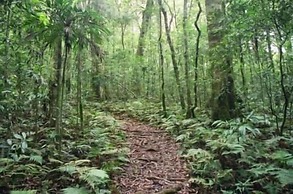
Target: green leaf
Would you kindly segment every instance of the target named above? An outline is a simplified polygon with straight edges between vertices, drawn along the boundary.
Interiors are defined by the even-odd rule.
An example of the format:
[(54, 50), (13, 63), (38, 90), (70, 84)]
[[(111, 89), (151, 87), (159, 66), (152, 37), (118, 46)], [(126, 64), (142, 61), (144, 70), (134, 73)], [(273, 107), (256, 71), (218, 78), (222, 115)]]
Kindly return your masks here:
[(92, 161), (88, 160), (84, 159), (86, 160), (78, 160), (74, 161), (74, 165), (78, 166), (81, 165), (86, 164), (84, 163), (88, 164)]
[(92, 176), (97, 177), (101, 179), (109, 179), (109, 177), (106, 171), (97, 169), (91, 169), (88, 174), (88, 176)]
[(31, 155), (30, 158), (30, 160), (38, 163), (41, 164), (43, 163), (43, 159), (42, 156), (38, 155)]
[(222, 193), (225, 194), (234, 194), (234, 192), (232, 191), (221, 190)]
[(112, 149), (108, 150), (101, 152), (101, 155), (113, 155), (119, 153), (119, 150), (117, 149)]
[(120, 161), (126, 163), (130, 162), (129, 158), (128, 158), (124, 156), (119, 156), (118, 159)]
[(67, 166), (63, 166), (58, 169), (62, 172), (66, 172), (70, 174), (71, 175), (76, 172), (77, 169), (76, 166), (70, 165), (65, 165)]
[(12, 193), (10, 194), (35, 194), (38, 192), (36, 190), (32, 190), (24, 191), (15, 190), (10, 192)]
[(186, 155), (184, 156), (189, 157), (195, 157), (200, 158), (205, 157), (210, 158), (211, 156), (209, 152), (205, 150), (198, 148), (200, 149), (189, 149)]
[(293, 158), (291, 159), (289, 159), (286, 163), (287, 165), (293, 167)]
[(213, 122), (212, 125), (213, 127), (217, 128), (227, 125), (227, 122), (221, 120), (217, 120)]
[(293, 170), (282, 169), (274, 173), (282, 185), (283, 187), (290, 184), (293, 184)]
[(178, 136), (177, 135), (176, 139), (177, 143), (179, 141), (182, 141), (188, 138), (188, 134), (182, 134)]
[(225, 145), (229, 148), (229, 151), (224, 151), (222, 154), (224, 155), (234, 153), (232, 154), (244, 153), (245, 149), (242, 145), (238, 144), (229, 144)]
[(13, 142), (12, 141), (11, 139), (7, 139), (7, 144), (11, 146)]
[(195, 120), (193, 119), (186, 119), (182, 121), (182, 125), (185, 126), (189, 126), (195, 123)]
[(14, 133), (13, 136), (17, 139), (18, 139), (22, 140), (22, 136), (18, 134)]
[(214, 180), (210, 179), (205, 179), (198, 177), (193, 177), (195, 178), (190, 178), (189, 181), (191, 183), (196, 183), (200, 185), (209, 186), (215, 185), (214, 184)]
[(28, 146), (27, 142), (23, 141), (21, 144), (21, 148), (24, 150), (25, 150), (29, 147)]
[(37, 4), (41, 1), (39, 0), (31, 0), (31, 3), (33, 4)]
[(99, 188), (99, 185), (104, 184), (107, 182), (108, 182), (109, 177), (107, 173), (103, 170), (96, 169), (92, 167), (90, 168), (86, 167), (82, 167), (77, 169), (80, 174), (79, 178), (82, 180), (86, 181), (87, 184), (93, 189)]
[(249, 131), (252, 133), (253, 133), (253, 135), (259, 134), (260, 132), (257, 128), (253, 128), (250, 126), (246, 124), (242, 125), (238, 128), (238, 129), (241, 135), (246, 136), (248, 130)]
[(86, 189), (82, 187), (81, 188), (73, 187), (69, 187), (64, 189), (63, 190), (63, 194), (90, 194), (90, 192)]
[(63, 165), (63, 162), (59, 160), (53, 158), (49, 158), (49, 161), (52, 163), (56, 163), (61, 165), (62, 163)]
[(47, 26), (49, 24), (49, 20), (47, 15), (45, 14), (47, 13), (41, 12), (39, 13), (38, 14), (39, 20), (41, 21), (43, 25)]
[(26, 139), (27, 136), (25, 132), (20, 133), (22, 134), (23, 139)]
[(279, 150), (275, 152), (270, 155), (271, 158), (275, 160), (281, 161), (285, 161), (291, 159), (293, 159), (292, 153), (291, 155), (289, 152), (288, 152), (284, 150)]

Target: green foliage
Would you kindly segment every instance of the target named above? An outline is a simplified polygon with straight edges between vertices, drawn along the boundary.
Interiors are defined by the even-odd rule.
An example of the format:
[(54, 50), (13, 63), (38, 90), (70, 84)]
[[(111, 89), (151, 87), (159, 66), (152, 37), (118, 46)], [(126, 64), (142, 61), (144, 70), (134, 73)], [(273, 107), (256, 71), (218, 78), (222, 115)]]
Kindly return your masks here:
[[(187, 147), (202, 146), (203, 148), (195, 151), (193, 148), (187, 149), (187, 154), (185, 156), (190, 162), (195, 177), (200, 177), (204, 180), (211, 180), (207, 182), (201, 182), (196, 178), (190, 180), (207, 188), (216, 186), (221, 188), (226, 191), (229, 189), (237, 191), (241, 193), (255, 191), (259, 189), (264, 190), (269, 182), (276, 189), (286, 191), (286, 186), (291, 185), (290, 177), (286, 176), (291, 173), (287, 164), (291, 162), (292, 156), (287, 149), (283, 150), (277, 147), (273, 147), (272, 144), (268, 144), (265, 140), (260, 140), (261, 134), (260, 130), (251, 125), (246, 124), (238, 121), (232, 121), (228, 122), (219, 122), (215, 123), (216, 129), (210, 129), (209, 127), (191, 128), (194, 133), (185, 139), (179, 138), (183, 144), (187, 144)], [(190, 157), (190, 150), (193, 152), (194, 157)], [(235, 186), (230, 185), (231, 181), (235, 183)], [(202, 134), (206, 134), (203, 140)], [(276, 152), (271, 153), (274, 148)], [(278, 180), (278, 185), (274, 180)], [(190, 133), (191, 130), (185, 129)], [(201, 142), (201, 145), (195, 145)], [(181, 132), (184, 134), (187, 132)]]
[[(180, 73), (179, 81), (183, 83), (182, 73), (184, 69), (182, 62), (185, 55), (189, 56), (187, 74), (195, 80), (189, 80), (190, 87), (193, 83), (198, 92), (190, 96), (197, 100), (195, 111), (196, 119), (185, 119), (182, 111), (178, 106), (178, 93), (166, 37), (162, 36), (163, 63), (164, 72), (160, 72), (158, 52), (158, 17), (151, 17), (149, 31), (145, 35), (144, 57), (137, 57), (135, 53), (140, 29), (137, 25), (144, 7), (137, 1), (126, 0), (118, 1), (100, 1), (33, 0), (29, 1), (7, 0), (0, 3), (0, 41), (0, 175), (5, 183), (13, 185), (16, 190), (29, 189), (37, 189), (41, 193), (58, 193), (66, 187), (68, 192), (81, 191), (107, 193), (107, 184), (100, 180), (96, 170), (103, 170), (109, 175), (118, 169), (121, 162), (127, 161), (126, 152), (123, 142), (124, 134), (118, 130), (118, 124), (115, 119), (108, 115), (97, 111), (96, 107), (106, 112), (110, 110), (121, 114), (126, 113), (132, 117), (164, 128), (173, 135), (183, 148), (182, 153), (188, 161), (193, 172), (191, 182), (209, 191), (220, 190), (226, 193), (236, 192), (241, 193), (257, 192), (270, 193), (288, 193), (292, 187), (292, 137), (293, 110), (292, 97), (293, 63), (292, 38), (292, 4), (290, 0), (262, 1), (241, 0), (225, 1), (225, 17), (221, 23), (225, 25), (223, 41), (228, 52), (223, 54), (228, 56), (238, 93), (241, 119), (211, 122), (209, 112), (200, 108), (209, 109), (211, 105), (211, 81), (224, 78), (219, 74), (211, 79), (208, 60), (208, 40), (207, 25), (204, 17), (199, 18), (199, 26), (202, 33), (199, 49), (194, 48), (197, 33), (194, 28), (194, 17), (199, 10), (191, 3), (188, 10), (187, 27), (189, 47), (186, 51), (182, 42), (183, 31), (180, 27), (182, 23), (181, 1), (164, 2), (168, 17), (176, 12), (177, 19), (170, 20), (171, 38), (173, 42)], [(60, 87), (60, 81), (65, 81), (64, 102), (57, 106), (55, 88)], [(159, 100), (163, 93), (166, 97), (167, 113), (162, 112)], [(120, 103), (97, 104), (91, 100), (124, 100)], [(77, 68), (77, 56), (82, 53), (81, 75), (76, 75)], [(77, 78), (81, 78), (80, 103), (77, 99)], [(200, 55), (198, 68), (194, 68), (194, 55), (198, 51)], [(86, 110), (77, 116), (76, 105), (81, 110), (82, 104)], [(61, 40), (61, 52), (56, 49), (56, 43)], [(79, 124), (84, 116), (84, 129), (80, 130)], [(59, 118), (60, 130), (56, 130), (54, 126)], [(62, 109), (64, 113), (56, 117), (55, 113)], [(187, 82), (182, 91), (190, 89)], [(162, 91), (162, 78), (166, 82)], [(55, 148), (58, 141), (62, 149)], [(222, 55), (215, 60), (224, 60)], [(66, 77), (60, 76), (60, 70)], [(153, 14), (158, 14), (156, 7)], [(94, 175), (90, 175), (91, 167)]]
[(59, 153), (53, 143), (54, 139), (53, 130), (49, 128), (45, 128), (36, 132), (24, 132), (12, 134), (7, 141), (7, 154), (4, 158), (0, 158), (0, 173), (6, 184), (13, 186), (19, 180), (20, 184), (17, 189), (35, 189), (39, 192), (60, 192), (61, 190), (65, 193), (110, 193), (108, 187), (110, 180), (110, 174), (120, 169), (118, 165), (127, 160), (126, 154), (127, 150), (122, 146), (125, 136), (119, 129), (119, 124), (114, 118), (91, 107), (85, 109), (86, 121), (86, 128), (82, 131), (76, 131), (73, 121), (67, 119), (65, 138), (63, 142), (67, 147)]
[[(97, 191), (102, 188), (105, 188), (109, 180), (109, 177), (106, 171), (94, 167), (82, 166), (91, 162), (89, 161), (91, 160), (80, 160), (76, 161), (72, 161), (68, 163), (63, 166), (59, 167), (60, 172), (65, 172), (69, 174), (71, 176), (79, 179), (81, 183), (82, 182), (85, 182), (85, 186), (87, 186), (93, 193), (93, 191)], [(73, 188), (67, 188), (63, 190), (66, 192), (72, 191)], [(98, 193), (100, 192), (95, 192)]]
[(68, 187), (68, 188), (63, 189), (63, 194), (89, 194), (89, 191), (85, 188)]
[[(132, 104), (129, 102), (127, 107), (123, 109), (118, 105), (116, 110), (112, 103), (112, 111), (122, 111), (128, 113), (136, 118), (159, 125), (175, 136), (176, 140), (182, 144), (182, 155), (188, 162), (191, 173), (190, 183), (203, 192), (211, 193), (215, 191), (221, 191), (225, 193), (289, 193), (292, 186), (292, 148), (293, 142), (291, 137), (285, 137), (273, 136), (268, 129), (271, 125), (271, 118), (266, 115), (260, 116), (253, 112), (249, 113), (247, 117), (240, 119), (236, 119), (229, 121), (219, 121), (211, 122), (205, 114), (198, 114), (197, 119), (183, 119), (181, 115), (175, 114), (171, 114), (166, 118), (160, 117), (159, 111), (154, 108), (152, 110), (146, 109), (145, 113), (141, 109), (153, 106), (144, 102), (141, 108), (137, 109), (128, 107)], [(133, 103), (135, 107), (138, 103)], [(152, 120), (147, 118), (154, 118)]]
[(38, 192), (34, 190), (26, 191), (17, 191), (13, 190), (12, 192), (11, 190), (11, 194), (35, 194)]
[(32, 141), (32, 138), (28, 137), (33, 134), (29, 132), (28, 133), (22, 132), (21, 134), (13, 133), (13, 139), (7, 139), (7, 143), (9, 147), (10, 145), (9, 151), (10, 149), (9, 154), (16, 160), (20, 159), (19, 158), (19, 154), (23, 154), (28, 151), (29, 147), (28, 148), (28, 143)]

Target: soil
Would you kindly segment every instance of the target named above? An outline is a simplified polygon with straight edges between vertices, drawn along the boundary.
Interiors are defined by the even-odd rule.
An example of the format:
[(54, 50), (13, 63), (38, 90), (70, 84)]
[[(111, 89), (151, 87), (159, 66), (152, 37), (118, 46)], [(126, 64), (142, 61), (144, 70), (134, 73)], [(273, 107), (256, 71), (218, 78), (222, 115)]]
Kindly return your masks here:
[(120, 119), (122, 124), (122, 128), (125, 132), (127, 137), (127, 144), (130, 150), (128, 156), (130, 161), (122, 167), (123, 169), (121, 173), (114, 178), (115, 185), (121, 194), (169, 194), (175, 193), (182, 194), (198, 193), (189, 189), (188, 178), (189, 172), (186, 163), (183, 158), (180, 158), (178, 151), (180, 150), (180, 146), (166, 131), (150, 126), (129, 118)]

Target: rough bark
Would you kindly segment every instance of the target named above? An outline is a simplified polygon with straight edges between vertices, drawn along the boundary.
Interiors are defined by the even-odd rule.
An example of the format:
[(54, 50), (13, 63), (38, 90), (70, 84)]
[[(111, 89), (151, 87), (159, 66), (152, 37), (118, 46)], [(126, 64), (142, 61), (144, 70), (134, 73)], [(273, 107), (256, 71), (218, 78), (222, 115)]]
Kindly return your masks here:
[(223, 18), (224, 14), (224, 10), (222, 6), (222, 0), (206, 0), (206, 7), (208, 27), (209, 56), (209, 60), (211, 64), (211, 69), (213, 77), (212, 84), (211, 104), (212, 112), (212, 120), (228, 120), (236, 116), (235, 105), (236, 96), (235, 93), (232, 64), (232, 60), (230, 55), (229, 50), (223, 41), (225, 33), (224, 20)]
[(54, 93), (56, 94), (52, 100), (57, 101), (53, 103), (56, 103), (54, 109), (55, 112), (53, 120), (57, 119), (56, 120), (55, 125), (55, 129), (57, 134), (57, 138), (58, 142), (57, 147), (58, 145), (58, 150), (61, 151), (61, 142), (62, 138), (61, 137), (62, 131), (61, 127), (62, 128), (61, 124), (62, 122), (62, 103), (63, 105), (62, 98), (62, 73), (63, 66), (62, 63), (62, 40), (60, 37), (59, 40), (57, 40), (55, 51), (55, 55), (56, 71), (56, 76), (55, 80), (56, 85)]
[(145, 71), (144, 73), (145, 66), (144, 68), (144, 60), (143, 60), (145, 45), (145, 37), (149, 28), (153, 10), (154, 2), (153, 0), (147, 0), (145, 9), (144, 9), (142, 17), (142, 21), (141, 25), (140, 32), (137, 49), (136, 54), (138, 58), (138, 64), (135, 68), (133, 76), (134, 84), (135, 84), (134, 89), (135, 87), (135, 92), (139, 97), (142, 93), (142, 89), (144, 88), (144, 80), (143, 80), (139, 77), (144, 76)]
[(152, 9), (154, 4), (153, 0), (147, 0), (146, 6), (144, 11), (143, 12), (142, 22), (141, 27), (139, 38), (137, 50), (136, 54), (138, 55), (136, 56), (143, 56), (144, 54), (145, 40), (145, 36), (149, 27), (150, 22), (152, 14)]
[(57, 125), (56, 124), (56, 119), (58, 116), (58, 87), (61, 82), (60, 78), (61, 80), (62, 62), (62, 43), (61, 39), (57, 41), (54, 52), (54, 59), (55, 65), (54, 69), (55, 73), (53, 80), (50, 81), (49, 100), (49, 111), (48, 116), (50, 121), (50, 125), (53, 126)]

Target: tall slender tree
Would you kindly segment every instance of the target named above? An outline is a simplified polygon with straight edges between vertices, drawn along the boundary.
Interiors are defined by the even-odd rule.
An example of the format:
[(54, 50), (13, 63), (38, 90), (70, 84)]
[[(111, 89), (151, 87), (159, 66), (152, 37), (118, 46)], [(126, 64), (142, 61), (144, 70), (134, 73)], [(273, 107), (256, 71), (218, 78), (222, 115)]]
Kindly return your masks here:
[(194, 116), (191, 97), (190, 82), (190, 77), (189, 73), (190, 69), (189, 65), (188, 40), (189, 37), (187, 32), (187, 28), (188, 10), (188, 0), (184, 0), (183, 9), (183, 35), (184, 53), (184, 61), (185, 75), (186, 93), (186, 99), (187, 105), (186, 114), (186, 118), (193, 118)]
[(195, 28), (197, 32), (197, 35), (195, 48), (196, 50), (194, 63), (194, 86), (193, 84), (194, 90), (194, 106), (197, 107), (198, 105), (198, 72), (199, 54), (199, 49), (201, 34), (202, 33), (199, 26), (198, 22), (201, 15), (202, 11), (201, 3), (199, 1), (198, 4), (198, 8), (199, 8), (194, 24)]
[(165, 78), (164, 61), (163, 51), (162, 40), (162, 14), (160, 10), (160, 8), (158, 13), (159, 23), (159, 36), (158, 40), (159, 52), (159, 59), (161, 74), (161, 97), (162, 109), (164, 117), (166, 117), (167, 116), (166, 105), (165, 86)]
[(171, 38), (171, 23), (169, 26), (168, 21), (167, 13), (163, 5), (162, 0), (158, 0), (159, 6), (164, 18), (165, 31), (167, 39), (168, 44), (171, 52), (171, 58), (173, 66), (174, 73), (177, 87), (179, 96), (179, 101), (182, 109), (184, 110), (185, 108), (185, 104), (183, 90), (182, 85), (180, 81), (179, 69), (178, 64), (176, 59), (176, 55), (175, 50), (172, 39)]

